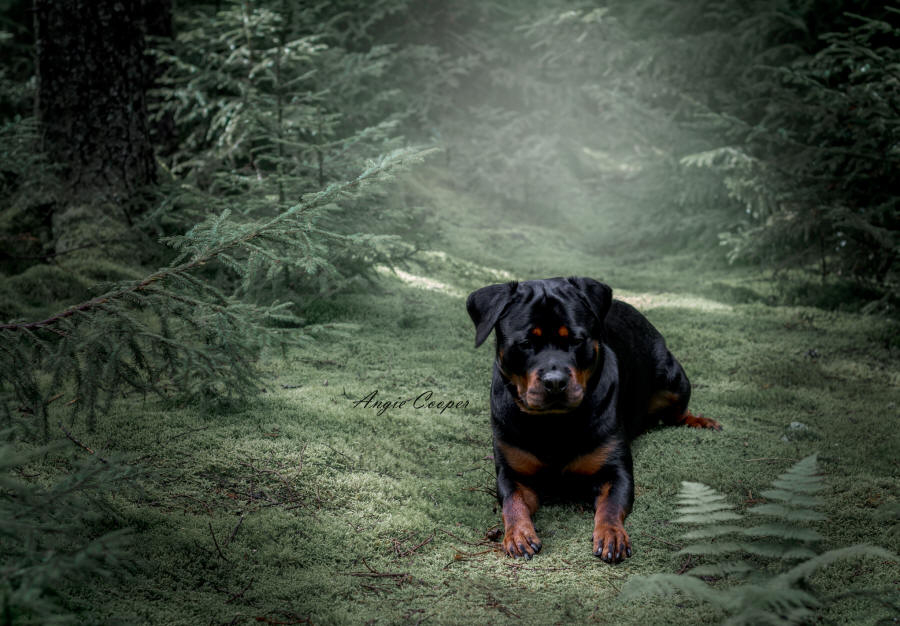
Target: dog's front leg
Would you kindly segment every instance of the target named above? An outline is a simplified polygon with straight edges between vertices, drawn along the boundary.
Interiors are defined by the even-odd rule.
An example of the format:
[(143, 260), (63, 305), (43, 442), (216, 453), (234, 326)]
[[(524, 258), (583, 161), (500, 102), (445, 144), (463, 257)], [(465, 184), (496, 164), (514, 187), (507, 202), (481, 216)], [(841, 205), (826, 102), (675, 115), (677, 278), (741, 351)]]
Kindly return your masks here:
[(631, 454), (627, 453), (614, 462), (606, 465), (594, 476), (593, 488), (595, 509), (593, 539), (593, 553), (608, 563), (617, 563), (632, 555), (631, 541), (624, 527), (624, 520), (631, 510), (634, 497), (634, 487)]
[(502, 506), (502, 515), (504, 526), (503, 546), (508, 555), (515, 557), (522, 557), (529, 559), (540, 550), (542, 545), (536, 533), (531, 517), (538, 508), (538, 496), (532, 488), (512, 479), (507, 470), (501, 466), (497, 472), (497, 483), (498, 497)]

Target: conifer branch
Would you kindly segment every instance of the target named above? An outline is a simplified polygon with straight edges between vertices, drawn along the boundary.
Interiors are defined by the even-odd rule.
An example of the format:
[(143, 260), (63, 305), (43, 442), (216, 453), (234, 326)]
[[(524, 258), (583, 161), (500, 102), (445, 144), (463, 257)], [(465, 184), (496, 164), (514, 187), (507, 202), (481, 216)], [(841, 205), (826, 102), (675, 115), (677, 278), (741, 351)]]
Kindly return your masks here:
[[(144, 290), (155, 283), (173, 276), (183, 276), (192, 270), (203, 265), (228, 251), (274, 231), (276, 226), (307, 211), (320, 207), (342, 196), (347, 195), (365, 185), (382, 179), (391, 171), (407, 163), (420, 161), (437, 150), (432, 148), (415, 151), (399, 151), (372, 165), (359, 175), (356, 179), (339, 184), (334, 184), (246, 233), (229, 239), (186, 262), (176, 266), (164, 268), (134, 283), (114, 289), (92, 299), (69, 307), (40, 321), (20, 323), (9, 323), (0, 325), (0, 331), (18, 331), (44, 329), (78, 313), (83, 313), (132, 293)], [(296, 232), (300, 229), (287, 229), (279, 232), (284, 233)], [(321, 234), (322, 229), (309, 229)]]
[[(119, 388), (171, 398), (172, 392), (201, 403), (245, 396), (258, 389), (257, 358), (263, 348), (303, 340), (302, 334), (285, 330), (285, 323), (295, 328), (302, 323), (289, 310), (290, 303), (276, 301), (262, 306), (250, 298), (284, 268), (294, 266), (307, 271), (331, 270), (323, 256), (329, 231), (312, 226), (319, 212), (346, 198), (358, 198), (367, 186), (387, 181), (397, 169), (420, 160), (433, 150), (397, 150), (369, 164), (363, 172), (348, 182), (332, 184), (318, 193), (305, 195), (300, 202), (265, 220), (235, 221), (227, 210), (191, 228), (186, 234), (163, 240), (178, 251), (173, 263), (136, 281), (122, 282), (100, 296), (71, 306), (41, 320), (0, 324), (0, 373), (22, 407), (42, 423), (45, 438), (49, 436), (47, 398), (62, 391), (80, 399), (72, 408), (88, 414), (88, 429), (93, 429), (96, 412), (107, 408)], [(212, 284), (200, 270), (217, 262), (239, 279), (227, 279), (225, 288)], [(369, 237), (360, 235), (341, 244), (350, 246)]]

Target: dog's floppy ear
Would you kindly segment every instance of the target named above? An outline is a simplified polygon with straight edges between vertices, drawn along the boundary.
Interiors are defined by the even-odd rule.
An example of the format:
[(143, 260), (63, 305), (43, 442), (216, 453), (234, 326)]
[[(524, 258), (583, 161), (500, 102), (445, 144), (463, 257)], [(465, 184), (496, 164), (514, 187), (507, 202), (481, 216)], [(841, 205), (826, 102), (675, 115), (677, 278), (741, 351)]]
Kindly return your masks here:
[(476, 327), (475, 348), (479, 346), (486, 340), (502, 313), (508, 305), (512, 295), (518, 286), (516, 282), (496, 284), (483, 287), (473, 292), (468, 296), (466, 304), (467, 310)]
[(602, 324), (608, 312), (612, 302), (612, 290), (609, 286), (605, 284), (590, 278), (576, 277), (570, 277), (567, 281), (578, 289), (580, 295), (597, 318)]

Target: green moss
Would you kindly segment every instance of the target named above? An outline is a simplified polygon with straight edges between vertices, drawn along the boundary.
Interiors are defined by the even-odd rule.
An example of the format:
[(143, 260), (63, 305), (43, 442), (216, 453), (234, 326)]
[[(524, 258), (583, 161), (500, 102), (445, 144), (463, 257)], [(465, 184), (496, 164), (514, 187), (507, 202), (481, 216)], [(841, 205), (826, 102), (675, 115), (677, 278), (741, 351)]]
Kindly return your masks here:
[[(445, 246), (408, 270), (452, 288), (438, 291), (395, 277), (384, 277), (382, 294), (342, 295), (310, 304), (305, 313), (311, 322), (352, 322), (357, 330), (338, 333), (323, 329), (309, 346), (266, 360), (266, 391), (242, 411), (207, 415), (190, 406), (171, 410), (152, 399), (128, 398), (115, 404), (92, 435), (75, 423), (76, 434), (93, 448), (123, 452), (154, 472), (142, 495), (114, 498), (117, 510), (140, 534), (136, 549), (145, 566), (132, 580), (114, 579), (76, 593), (86, 623), (126, 620), (162, 624), (311, 620), (315, 624), (374, 623), (544, 623), (687, 624), (718, 623), (723, 615), (681, 599), (649, 599), (638, 604), (617, 601), (618, 588), (632, 575), (679, 571), (686, 557), (677, 554), (682, 529), (673, 523), (680, 480), (700, 480), (744, 506), (795, 460), (817, 450), (829, 484), (824, 532), (828, 548), (865, 541), (897, 550), (898, 539), (875, 514), (876, 506), (897, 501), (896, 464), (900, 449), (894, 426), (900, 413), (896, 348), (884, 341), (890, 322), (851, 313), (769, 306), (715, 285), (749, 285), (755, 292), (764, 281), (737, 269), (699, 267), (687, 257), (645, 258), (626, 264), (619, 256), (598, 256), (573, 245), (565, 231), (535, 230), (510, 211), (490, 217), (474, 197), (417, 179), (418, 191), (446, 217)], [(617, 291), (635, 299), (666, 337), (694, 383), (693, 407), (725, 425), (721, 433), (660, 427), (634, 442), (637, 501), (626, 526), (634, 542), (635, 556), (613, 568), (590, 554), (590, 503), (555, 504), (542, 508), (534, 519), (545, 548), (532, 562), (516, 562), (499, 554), (484, 534), (500, 522), (495, 502), (487, 401), (492, 350), (473, 348), (473, 329), (463, 306), (466, 291), (501, 277), (498, 270), (517, 277), (582, 274), (607, 278)], [(896, 564), (866, 561), (860, 569), (829, 568), (814, 581), (824, 591), (892, 585)], [(469, 406), (451, 410), (395, 408), (382, 413), (355, 403), (376, 389), (381, 399), (413, 398), (426, 390)], [(874, 621), (887, 614), (881, 606), (861, 598), (826, 613), (832, 622)], [(795, 420), (807, 424), (817, 437), (781, 439)], [(61, 276), (51, 272), (54, 287), (42, 297), (60, 298)]]
[(19, 274), (0, 279), (0, 319), (5, 320), (35, 316), (51, 312), (54, 306), (65, 306), (90, 297), (89, 281), (59, 266), (40, 264), (31, 267)]

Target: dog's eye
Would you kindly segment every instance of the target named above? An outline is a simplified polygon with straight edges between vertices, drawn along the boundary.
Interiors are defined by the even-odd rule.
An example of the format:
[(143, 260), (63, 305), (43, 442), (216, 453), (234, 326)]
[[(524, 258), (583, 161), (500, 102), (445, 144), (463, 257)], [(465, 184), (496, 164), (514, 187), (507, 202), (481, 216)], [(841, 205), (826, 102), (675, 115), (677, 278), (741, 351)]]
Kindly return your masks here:
[(530, 349), (532, 346), (532, 342), (528, 339), (519, 340), (516, 344), (518, 348), (525, 350)]

